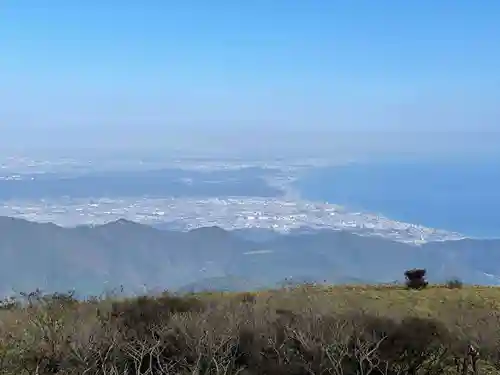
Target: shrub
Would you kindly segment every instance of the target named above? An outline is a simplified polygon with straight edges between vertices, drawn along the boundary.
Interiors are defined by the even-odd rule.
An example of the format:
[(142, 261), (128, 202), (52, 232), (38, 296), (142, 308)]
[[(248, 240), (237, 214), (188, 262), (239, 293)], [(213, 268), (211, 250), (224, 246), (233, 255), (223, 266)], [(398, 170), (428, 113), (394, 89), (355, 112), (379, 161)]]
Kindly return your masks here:
[(419, 290), (425, 288), (428, 284), (428, 283), (425, 279), (426, 270), (424, 269), (411, 269), (413, 270), (408, 270), (405, 272), (406, 282), (406, 286), (410, 289), (415, 289)]
[(452, 289), (460, 289), (463, 287), (463, 283), (460, 279), (456, 278), (455, 278), (448, 280), (445, 284), (447, 288)]
[(383, 339), (379, 347), (379, 354), (380, 358), (388, 362), (396, 365), (406, 374), (414, 374), (424, 369), (424, 373), (441, 373), (447, 364), (441, 360), (442, 355), (448, 351), (454, 341), (451, 335), (445, 326), (440, 322), (427, 318), (409, 317), (404, 319), (398, 324), (388, 319), (377, 318), (373, 323), (373, 330), (378, 333), (377, 339)]
[(143, 296), (119, 302), (112, 303), (111, 320), (116, 322), (123, 328), (129, 331), (133, 331), (137, 335), (147, 334), (154, 326), (168, 321), (171, 315), (176, 313), (199, 312), (203, 310), (203, 305), (201, 301), (195, 297), (187, 296), (176, 296), (165, 293), (158, 297)]
[[(480, 348), (481, 374), (498, 374), (494, 367), (498, 360), (498, 324), (500, 313), (491, 304), (497, 295), (493, 289), (471, 290), (465, 289), (451, 293), (441, 288), (429, 289), (420, 293), (409, 293), (399, 288), (338, 288), (325, 289), (272, 291), (253, 294), (191, 295), (182, 297), (168, 294), (119, 300), (114, 299), (79, 303), (75, 307), (70, 296), (52, 295), (50, 303), (38, 302), (32, 307), (26, 305), (0, 312), (0, 373), (5, 374), (132, 374), (274, 374), (327, 374), (416, 375), (457, 374), (455, 357), (463, 361), (471, 338), (476, 337), (475, 347)], [(416, 302), (424, 304), (435, 298), (434, 304), (410, 311)], [(486, 303), (477, 305), (479, 293)], [(456, 301), (472, 301), (458, 305)]]
[(256, 302), (256, 298), (254, 294), (248, 292), (244, 292), (246, 293), (241, 294), (241, 302), (245, 304), (253, 304)]

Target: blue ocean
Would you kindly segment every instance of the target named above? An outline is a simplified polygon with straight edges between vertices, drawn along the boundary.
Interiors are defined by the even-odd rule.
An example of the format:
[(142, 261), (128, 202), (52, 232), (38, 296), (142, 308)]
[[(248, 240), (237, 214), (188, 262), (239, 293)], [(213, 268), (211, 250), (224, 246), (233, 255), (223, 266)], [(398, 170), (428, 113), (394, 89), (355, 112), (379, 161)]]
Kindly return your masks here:
[(305, 173), (296, 183), (295, 187), (304, 199), (340, 204), (350, 209), (380, 213), (392, 219), (458, 232), (471, 237), (500, 238), (500, 158), (497, 160), (424, 161), (414, 162), (388, 162), (352, 164), (336, 167), (316, 168)]

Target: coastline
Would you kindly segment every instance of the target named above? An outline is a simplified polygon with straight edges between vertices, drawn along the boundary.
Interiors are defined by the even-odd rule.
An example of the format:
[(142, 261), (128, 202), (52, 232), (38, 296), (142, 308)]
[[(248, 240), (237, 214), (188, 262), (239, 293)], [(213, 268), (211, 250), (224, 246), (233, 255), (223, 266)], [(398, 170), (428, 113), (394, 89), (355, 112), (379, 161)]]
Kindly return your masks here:
[(448, 231), (462, 233), (469, 238), (500, 238), (500, 191), (496, 192), (494, 186), (500, 186), (500, 173), (494, 170), (491, 162), (466, 164), (450, 163), (438, 165), (424, 162), (422, 163), (364, 163), (318, 168), (311, 168), (302, 172), (292, 183), (290, 188), (294, 194), (304, 200), (337, 204), (351, 211), (369, 212), (382, 215), (393, 220), (421, 225), (426, 227), (437, 228)]

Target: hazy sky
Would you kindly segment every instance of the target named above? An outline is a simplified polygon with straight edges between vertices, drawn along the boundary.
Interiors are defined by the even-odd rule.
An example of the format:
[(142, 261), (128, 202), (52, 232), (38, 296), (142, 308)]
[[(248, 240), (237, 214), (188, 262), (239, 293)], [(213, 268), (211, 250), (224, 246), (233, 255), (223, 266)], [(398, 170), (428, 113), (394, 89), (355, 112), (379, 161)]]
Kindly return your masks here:
[(262, 133), (268, 141), (287, 131), (311, 132), (324, 141), (323, 134), (341, 131), (366, 131), (392, 135), (380, 138), (398, 143), (397, 133), (410, 131), (440, 132), (463, 131), (479, 133), (500, 131), (500, 2), (496, 0), (421, 0), (417, 1), (385, 0), (254, 0), (250, 1), (194, 0), (171, 1), (161, 0), (134, 1), (130, 0), (2, 0), (0, 4), (0, 125), (4, 133), (0, 145), (16, 142), (29, 144), (56, 139), (61, 142), (94, 142), (112, 139), (119, 143), (150, 142), (160, 145), (169, 138), (204, 133), (246, 134), (259, 138)]

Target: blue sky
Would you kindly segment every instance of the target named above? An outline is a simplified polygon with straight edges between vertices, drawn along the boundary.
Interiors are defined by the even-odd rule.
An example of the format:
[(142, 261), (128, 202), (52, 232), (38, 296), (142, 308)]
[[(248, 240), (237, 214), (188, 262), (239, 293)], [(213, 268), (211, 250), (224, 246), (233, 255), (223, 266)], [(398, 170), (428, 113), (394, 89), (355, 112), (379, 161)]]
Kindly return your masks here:
[(131, 1), (3, 0), (0, 5), (0, 125), (19, 137), (21, 128), (39, 129), (56, 128), (81, 134), (88, 130), (111, 134), (128, 132), (133, 139), (145, 129), (155, 129), (165, 135), (200, 130), (260, 133), (271, 130), (396, 132), (407, 131), (500, 131), (500, 2), (496, 0), (345, 1), (338, 0), (168, 1), (163, 0)]

